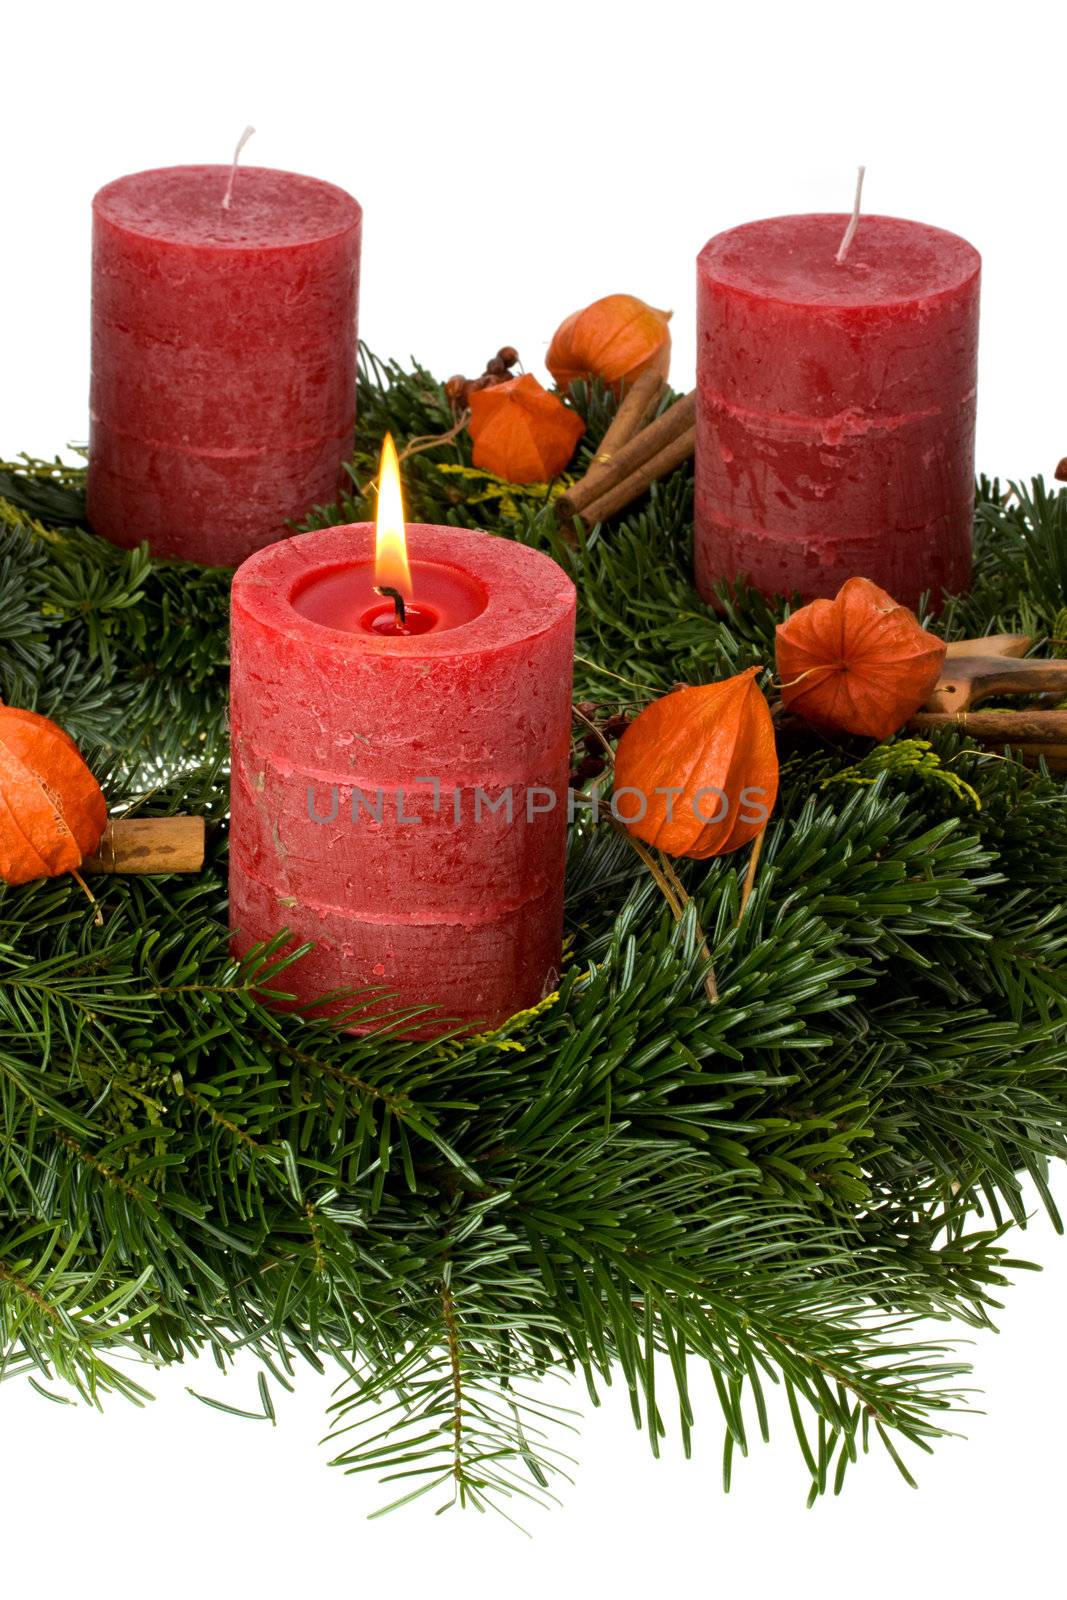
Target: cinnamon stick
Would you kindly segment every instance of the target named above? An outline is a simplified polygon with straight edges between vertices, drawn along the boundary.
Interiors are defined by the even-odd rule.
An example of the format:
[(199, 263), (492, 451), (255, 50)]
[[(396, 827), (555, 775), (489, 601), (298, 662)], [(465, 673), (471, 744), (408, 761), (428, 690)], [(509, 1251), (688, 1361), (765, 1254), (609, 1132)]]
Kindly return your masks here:
[(603, 438), (596, 454), (580, 483), (586, 485), (593, 484), (602, 479), (617, 454), (642, 428), (657, 405), (666, 387), (665, 380), (656, 372), (648, 371), (639, 375), (624, 395), (614, 417)]
[(117, 817), (109, 819), (96, 853), (85, 858), (82, 864), (83, 872), (134, 875), (175, 872), (189, 873), (202, 870), (205, 851), (205, 823), (202, 817), (180, 815), (154, 818)]
[(589, 473), (555, 503), (562, 522), (568, 522), (578, 513), (588, 520), (584, 512), (590, 504), (634, 475), (669, 445), (687, 432), (695, 428), (695, 391), (679, 400), (635, 435), (591, 481)]
[(1051, 772), (1060, 773), (1067, 771), (1067, 743), (1027, 742), (1016, 743), (1012, 741), (1013, 752), (1022, 756), (1025, 765), (1036, 766), (1040, 758), (1044, 759)]
[(909, 729), (920, 731), (954, 726), (969, 736), (986, 743), (1007, 744), (1031, 741), (1041, 743), (1067, 742), (1067, 711), (975, 711), (955, 715), (947, 713), (917, 713), (908, 722)]
[(630, 475), (585, 506), (580, 513), (584, 522), (589, 526), (609, 519), (646, 492), (652, 483), (670, 474), (694, 453), (695, 445), (695, 425), (672, 439), (655, 454), (644, 462)]

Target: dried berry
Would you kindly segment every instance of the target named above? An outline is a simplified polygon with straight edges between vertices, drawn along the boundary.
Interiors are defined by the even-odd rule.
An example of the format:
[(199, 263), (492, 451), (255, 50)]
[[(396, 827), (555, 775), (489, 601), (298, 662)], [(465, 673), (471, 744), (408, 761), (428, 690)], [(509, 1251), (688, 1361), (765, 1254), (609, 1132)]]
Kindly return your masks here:
[(598, 757), (590, 754), (583, 757), (581, 761), (572, 769), (570, 776), (570, 787), (579, 790), (592, 780), (602, 775), (605, 769), (605, 762), (602, 756)]

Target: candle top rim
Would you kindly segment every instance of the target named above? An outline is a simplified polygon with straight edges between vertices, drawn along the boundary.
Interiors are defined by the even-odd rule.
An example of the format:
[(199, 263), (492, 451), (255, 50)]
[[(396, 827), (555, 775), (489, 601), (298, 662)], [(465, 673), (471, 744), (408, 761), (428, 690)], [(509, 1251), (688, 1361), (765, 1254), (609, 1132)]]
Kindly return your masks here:
[(346, 235), (361, 225), (362, 209), (358, 201), (340, 186), (306, 175), (273, 168), (239, 165), (230, 208), (221, 205), (232, 168), (227, 164), (154, 168), (122, 176), (104, 185), (93, 198), (93, 216), (131, 235), (174, 247), (245, 251), (313, 245)]
[(344, 565), (361, 566), (373, 561), (375, 528), (371, 523), (335, 526), (287, 538), (253, 553), (235, 572), (230, 603), (287, 638), (313, 649), (349, 657), (354, 655), (396, 657), (408, 660), (446, 658), (505, 648), (544, 633), (576, 607), (576, 590), (566, 572), (547, 554), (515, 541), (477, 530), (412, 523), (406, 524), (411, 562), (451, 566), (476, 580), (488, 593), (485, 608), (467, 622), (439, 631), (400, 636), (336, 629), (306, 617), (293, 605), (293, 595), (316, 576)]
[(963, 237), (931, 225), (878, 214), (862, 214), (846, 260), (838, 264), (836, 254), (850, 217), (841, 213), (787, 214), (748, 222), (715, 235), (698, 254), (698, 268), (704, 279), (755, 297), (796, 305), (839, 309), (889, 306), (936, 298), (960, 289), (980, 276), (981, 254)]

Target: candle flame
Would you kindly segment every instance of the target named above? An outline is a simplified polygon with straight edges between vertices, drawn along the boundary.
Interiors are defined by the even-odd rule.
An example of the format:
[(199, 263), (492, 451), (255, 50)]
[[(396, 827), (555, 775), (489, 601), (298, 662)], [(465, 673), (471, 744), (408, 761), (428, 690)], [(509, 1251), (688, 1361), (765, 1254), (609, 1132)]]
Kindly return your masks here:
[(408, 560), (405, 525), (398, 456), (392, 436), (387, 433), (382, 447), (378, 485), (376, 537), (375, 581), (377, 588), (390, 587), (396, 589), (408, 600), (413, 596), (412, 582)]

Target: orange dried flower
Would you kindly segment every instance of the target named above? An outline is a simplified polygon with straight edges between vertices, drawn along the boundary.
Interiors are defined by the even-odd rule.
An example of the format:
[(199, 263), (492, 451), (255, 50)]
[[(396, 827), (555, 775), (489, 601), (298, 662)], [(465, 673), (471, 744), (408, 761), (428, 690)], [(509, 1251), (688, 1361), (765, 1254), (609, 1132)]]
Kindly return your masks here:
[(616, 812), (633, 835), (671, 855), (703, 859), (737, 850), (762, 830), (777, 797), (779, 770), (772, 720), (767, 702), (755, 680), (762, 669), (755, 667), (721, 682), (679, 689), (652, 703), (629, 726), (618, 744), (615, 765)]
[(75, 870), (98, 846), (108, 818), (104, 796), (73, 741), (62, 729), (42, 715), (26, 710), (0, 706), (0, 878), (12, 885)]
[(776, 629), (776, 658), (784, 705), (818, 728), (885, 740), (895, 733), (926, 700), (940, 677), (946, 650), (945, 643), (922, 628), (913, 613), (865, 577), (848, 579), (833, 600), (817, 599), (795, 613)]
[(471, 393), (469, 432), (474, 443), (473, 464), (511, 483), (548, 482), (567, 467), (586, 428), (582, 419), (556, 395), (550, 393), (528, 373)]
[(632, 295), (618, 294), (605, 297), (564, 320), (554, 336), (545, 359), (547, 366), (560, 390), (565, 390), (575, 379), (599, 378), (618, 392), (624, 384), (629, 385), (642, 371), (653, 370), (666, 380), (670, 362), (671, 340), (668, 324), (672, 313), (654, 308)]

